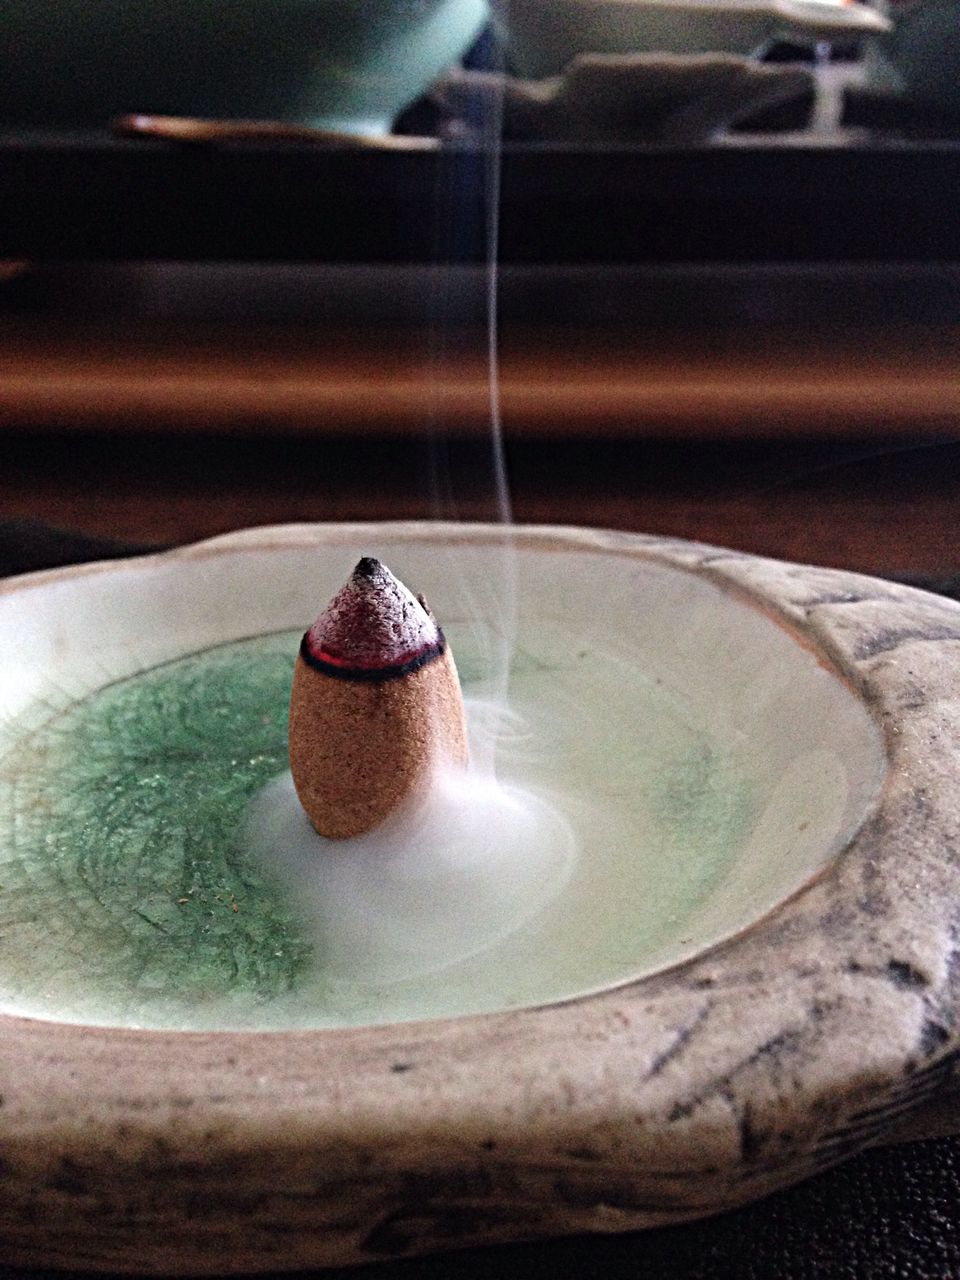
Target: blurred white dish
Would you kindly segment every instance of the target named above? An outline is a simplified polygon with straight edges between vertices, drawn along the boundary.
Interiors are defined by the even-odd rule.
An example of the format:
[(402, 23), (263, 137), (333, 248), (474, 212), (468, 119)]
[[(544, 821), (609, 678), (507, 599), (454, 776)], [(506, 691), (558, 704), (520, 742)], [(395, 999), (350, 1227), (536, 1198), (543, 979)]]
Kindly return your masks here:
[(619, 54), (648, 51), (679, 53), (724, 52), (750, 54), (767, 40), (786, 35), (805, 35), (815, 40), (843, 39), (888, 31), (891, 23), (868, 4), (820, 0), (492, 0), (493, 23), (505, 45), (510, 69), (520, 76), (539, 78), (559, 74), (578, 53)]
[(478, 72), (453, 71), (438, 84), (434, 97), (444, 112), (455, 119), (487, 118), (484, 100), (503, 101), (503, 136), (513, 140), (695, 144), (717, 137), (732, 123), (758, 110), (789, 101), (815, 90), (814, 74), (807, 68), (793, 65), (767, 65), (742, 56), (723, 54), (686, 55), (666, 54), (607, 55), (585, 54), (575, 57), (562, 75), (539, 80), (525, 80)]

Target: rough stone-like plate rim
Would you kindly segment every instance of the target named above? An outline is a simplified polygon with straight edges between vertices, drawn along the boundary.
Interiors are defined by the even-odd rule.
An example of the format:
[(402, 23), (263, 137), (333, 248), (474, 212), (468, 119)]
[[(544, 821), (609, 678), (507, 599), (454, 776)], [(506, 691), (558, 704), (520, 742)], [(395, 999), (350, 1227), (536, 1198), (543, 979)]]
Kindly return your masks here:
[[(923, 592), (846, 572), (786, 564), (681, 541), (589, 530), (531, 527), (512, 531), (521, 546), (597, 549), (685, 568), (750, 599), (823, 655), (865, 700), (883, 729), (890, 768), (880, 804), (832, 869), (742, 935), (679, 967), (609, 992), (546, 1008), (436, 1022), (332, 1031), (256, 1033), (171, 1033), (83, 1027), (0, 1016), (0, 1240), (9, 1261), (117, 1271), (219, 1273), (329, 1265), (453, 1247), (590, 1230), (617, 1231), (692, 1218), (746, 1202), (830, 1164), (887, 1134), (911, 1111), (947, 1087), (960, 1044), (960, 845), (957, 764), (960, 729), (960, 605)], [(354, 545), (358, 538), (500, 540), (507, 532), (483, 525), (392, 524), (282, 527), (245, 531), (165, 554), (183, 559), (297, 544)], [(63, 569), (7, 581), (0, 590), (17, 592), (62, 576), (120, 572), (141, 560)]]

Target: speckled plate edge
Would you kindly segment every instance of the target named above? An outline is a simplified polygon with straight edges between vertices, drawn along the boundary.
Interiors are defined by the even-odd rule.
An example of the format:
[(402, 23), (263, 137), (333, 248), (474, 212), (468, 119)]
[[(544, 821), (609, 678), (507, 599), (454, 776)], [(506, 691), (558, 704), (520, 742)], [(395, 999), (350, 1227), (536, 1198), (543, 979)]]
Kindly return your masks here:
[[(890, 771), (880, 804), (832, 870), (744, 934), (686, 964), (629, 986), (562, 1005), (451, 1021), (332, 1032), (182, 1034), (85, 1028), (0, 1016), (0, 1243), (9, 1262), (134, 1272), (226, 1273), (368, 1261), (437, 1249), (585, 1231), (618, 1231), (689, 1219), (748, 1202), (902, 1129), (906, 1114), (947, 1097), (960, 1044), (960, 786), (960, 605), (926, 593), (845, 572), (787, 564), (685, 542), (589, 530), (529, 527), (512, 531), (521, 546), (598, 549), (686, 568), (753, 600), (825, 655), (867, 702), (884, 731)], [(294, 542), (355, 543), (358, 538), (492, 540), (510, 535), (494, 526), (395, 524), (285, 527), (247, 531), (167, 554), (205, 557)], [(123, 571), (123, 561), (10, 580), (1, 589), (18, 591), (57, 575)]]

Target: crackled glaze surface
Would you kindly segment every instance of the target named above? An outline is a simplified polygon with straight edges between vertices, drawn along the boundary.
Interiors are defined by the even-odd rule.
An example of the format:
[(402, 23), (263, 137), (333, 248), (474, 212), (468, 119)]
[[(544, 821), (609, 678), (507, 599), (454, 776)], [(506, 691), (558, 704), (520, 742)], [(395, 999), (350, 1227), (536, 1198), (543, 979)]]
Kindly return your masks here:
[[(383, 531), (373, 539), (417, 584), (429, 584), (457, 655), (474, 732), (473, 766), (444, 816), (422, 817), (407, 845), (324, 847), (306, 825), (285, 773), (290, 680), (302, 625), (358, 548), (282, 546), (249, 555), (180, 558), (60, 581), (0, 600), (6, 681), (0, 696), (0, 1013), (145, 1029), (265, 1031), (380, 1024), (525, 1008), (601, 991), (679, 963), (749, 926), (824, 870), (873, 807), (886, 769), (882, 739), (869, 711), (810, 647), (745, 600), (687, 569), (583, 547), (472, 545), (468, 555), (390, 539)], [(509, 706), (496, 697), (494, 624), (508, 633)], [(468, 605), (479, 575), (502, 607), (483, 627), (471, 619)], [(383, 745), (363, 737), (373, 768)], [(493, 750), (499, 787), (483, 766)], [(285, 630), (238, 638), (270, 623)], [(517, 603), (511, 621), (501, 611), (511, 594)], [(224, 642), (210, 646), (211, 619)]]
[[(744, 1202), (835, 1161), (895, 1128), (905, 1112), (949, 1086), (958, 1034), (957, 695), (960, 666), (960, 607), (929, 595), (854, 575), (783, 564), (684, 543), (591, 531), (517, 530), (519, 546), (594, 552), (683, 569), (769, 611), (846, 678), (881, 726), (888, 765), (881, 799), (850, 844), (814, 882), (737, 936), (671, 969), (573, 1002), (475, 1017), (357, 1029), (258, 1034), (141, 1032), (3, 1017), (0, 1058), (3, 1085), (0, 1232), (7, 1256), (25, 1262), (140, 1270), (233, 1271), (339, 1263), (462, 1245), (586, 1230), (622, 1230), (688, 1218)], [(303, 528), (254, 532), (177, 554), (171, 561), (254, 554), (286, 544), (349, 545), (357, 530)], [(464, 527), (393, 526), (391, 539), (490, 541), (502, 533)], [(162, 644), (148, 642), (139, 665), (160, 661)], [(50, 582), (109, 571), (93, 568), (43, 577)], [(35, 1226), (55, 1213), (60, 1227), (52, 1239)], [(7, 585), (26, 601), (37, 579)]]

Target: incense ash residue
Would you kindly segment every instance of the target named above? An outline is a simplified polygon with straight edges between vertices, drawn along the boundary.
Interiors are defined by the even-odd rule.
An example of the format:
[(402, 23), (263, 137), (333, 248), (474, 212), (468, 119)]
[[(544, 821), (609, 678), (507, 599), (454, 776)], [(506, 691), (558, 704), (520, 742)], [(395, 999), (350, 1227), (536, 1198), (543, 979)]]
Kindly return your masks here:
[(75, 707), (35, 738), (2, 804), (7, 856), (0, 870), (0, 956), (8, 985), (13, 974), (24, 1000), (44, 999), (47, 990), (69, 991), (90, 1016), (100, 1004), (127, 1009), (133, 1022), (142, 1008), (155, 1020), (162, 1008), (222, 1000), (258, 1004), (293, 990), (311, 955), (280, 886), (238, 849), (238, 826), (250, 796), (286, 763), (286, 709), (290, 685), (291, 639), (275, 639), (268, 647), (239, 644), (187, 658), (114, 685)]
[(378, 670), (411, 666), (442, 653), (445, 644), (438, 626), (423, 604), (378, 560), (365, 556), (341, 589), (333, 598), (304, 636), (305, 658), (342, 668)]

